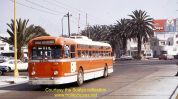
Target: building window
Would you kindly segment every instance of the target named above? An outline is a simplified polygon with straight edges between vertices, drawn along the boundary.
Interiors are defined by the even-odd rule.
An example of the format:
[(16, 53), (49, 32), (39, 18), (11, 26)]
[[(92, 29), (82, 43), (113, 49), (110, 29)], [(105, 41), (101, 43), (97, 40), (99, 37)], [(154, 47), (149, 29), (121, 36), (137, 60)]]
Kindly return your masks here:
[(13, 47), (9, 47), (9, 50), (13, 50)]
[(170, 47), (171, 44), (169, 40), (168, 44)]
[(178, 38), (178, 34), (177, 33), (176, 38)]
[(163, 41), (160, 42), (161, 45), (165, 45), (165, 42)]
[(0, 47), (0, 50), (4, 50), (4, 47)]

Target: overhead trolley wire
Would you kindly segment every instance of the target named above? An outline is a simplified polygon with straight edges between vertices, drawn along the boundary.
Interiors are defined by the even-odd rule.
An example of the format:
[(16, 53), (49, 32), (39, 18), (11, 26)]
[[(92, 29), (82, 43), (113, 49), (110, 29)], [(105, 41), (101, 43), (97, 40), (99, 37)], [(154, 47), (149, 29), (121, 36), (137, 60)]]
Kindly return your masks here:
[[(51, 12), (44, 10), (33, 7), (26, 5), (17, 1), (15, 2), (20, 5), (31, 9), (45, 13), (51, 14), (54, 15), (59, 15), (59, 14)], [(14, 3), (13, 0), (8, 0), (10, 1)]]
[(60, 12), (55, 10), (50, 9), (44, 6), (34, 2), (27, 0), (25, 0), (25, 1), (37, 6), (38, 6), (47, 10), (58, 13), (64, 14), (64, 12)]

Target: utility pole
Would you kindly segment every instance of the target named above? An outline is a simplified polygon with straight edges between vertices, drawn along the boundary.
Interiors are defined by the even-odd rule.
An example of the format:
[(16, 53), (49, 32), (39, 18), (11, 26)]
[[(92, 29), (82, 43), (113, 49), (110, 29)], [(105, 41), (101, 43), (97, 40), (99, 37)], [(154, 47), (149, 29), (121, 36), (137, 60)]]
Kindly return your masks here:
[(14, 63), (15, 67), (14, 72), (14, 76), (16, 79), (19, 75), (18, 69), (17, 66), (17, 40), (16, 27), (16, 0), (14, 0), (14, 61), (15, 59)]
[(64, 15), (61, 20), (62, 32), (62, 38), (63, 36), (63, 21)]
[(90, 33), (88, 29), (89, 24), (88, 23), (88, 14), (86, 12), (86, 27), (88, 34), (88, 38), (90, 38)]
[(73, 16), (68, 13), (70, 12), (67, 13), (68, 21), (68, 34), (70, 38), (70, 16)]
[(78, 24), (78, 33), (79, 35), (80, 27), (80, 15), (79, 13)]

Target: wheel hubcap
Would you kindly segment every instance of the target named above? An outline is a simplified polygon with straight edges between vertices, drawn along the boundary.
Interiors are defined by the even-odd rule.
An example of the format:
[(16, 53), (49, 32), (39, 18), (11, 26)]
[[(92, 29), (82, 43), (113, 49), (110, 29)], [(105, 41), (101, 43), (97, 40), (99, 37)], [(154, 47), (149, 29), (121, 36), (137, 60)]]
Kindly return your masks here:
[(80, 84), (83, 83), (83, 77), (81, 71), (79, 74), (79, 82)]

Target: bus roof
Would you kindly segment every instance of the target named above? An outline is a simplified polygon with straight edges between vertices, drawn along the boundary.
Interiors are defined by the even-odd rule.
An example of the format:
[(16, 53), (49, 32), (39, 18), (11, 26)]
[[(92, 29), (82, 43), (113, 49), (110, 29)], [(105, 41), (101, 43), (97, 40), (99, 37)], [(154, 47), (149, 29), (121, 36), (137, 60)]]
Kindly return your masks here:
[(111, 47), (110, 44), (102, 42), (97, 41), (93, 41), (87, 37), (85, 36), (71, 36), (70, 38), (60, 37), (46, 36), (40, 36), (42, 37), (38, 37), (31, 40), (30, 41), (29, 43), (32, 44), (32, 41), (37, 40), (54, 40), (58, 42), (58, 44), (64, 44), (62, 43), (69, 44), (78, 44), (91, 45), (102, 46)]
[(95, 41), (90, 40), (92, 39), (88, 40), (78, 39), (72, 39), (78, 44), (91, 45), (101, 46), (105, 46), (109, 47), (111, 46), (107, 43), (106, 43)]

